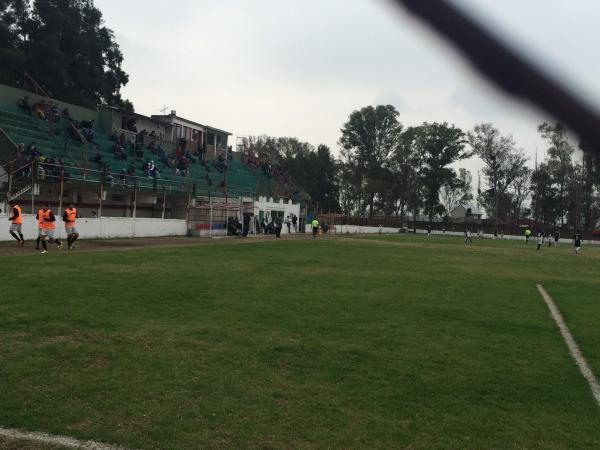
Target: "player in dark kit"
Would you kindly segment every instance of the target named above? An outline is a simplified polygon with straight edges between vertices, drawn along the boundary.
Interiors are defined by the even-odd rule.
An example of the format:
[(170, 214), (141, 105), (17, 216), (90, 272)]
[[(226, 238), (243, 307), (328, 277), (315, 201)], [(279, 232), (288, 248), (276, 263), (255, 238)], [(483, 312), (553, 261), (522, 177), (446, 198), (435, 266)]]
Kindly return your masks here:
[(579, 230), (577, 230), (573, 238), (575, 250), (576, 254), (578, 255), (581, 248), (581, 235), (579, 232)]

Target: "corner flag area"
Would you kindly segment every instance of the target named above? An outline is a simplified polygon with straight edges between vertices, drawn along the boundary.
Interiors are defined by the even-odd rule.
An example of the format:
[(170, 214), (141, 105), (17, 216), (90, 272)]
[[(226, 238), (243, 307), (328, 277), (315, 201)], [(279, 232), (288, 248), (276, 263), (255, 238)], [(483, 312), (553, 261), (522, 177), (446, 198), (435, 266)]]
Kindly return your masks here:
[[(466, 246), (462, 238), (446, 236), (339, 236), (335, 239), (214, 240), (208, 243), (192, 239), (137, 241), (82, 242), (76, 252), (51, 251), (45, 256), (1, 244), (0, 359), (0, 430), (18, 430), (29, 435), (0, 433), (0, 449), (48, 449), (71, 448), (41, 437), (64, 436), (66, 444), (90, 441), (113, 448), (176, 449), (215, 448), (600, 448), (599, 406), (561, 334), (566, 327), (595, 377), (600, 373), (600, 278), (600, 247), (586, 246), (578, 256), (569, 245), (541, 249), (516, 241), (477, 240)], [(542, 285), (564, 321), (559, 330), (536, 286)]]

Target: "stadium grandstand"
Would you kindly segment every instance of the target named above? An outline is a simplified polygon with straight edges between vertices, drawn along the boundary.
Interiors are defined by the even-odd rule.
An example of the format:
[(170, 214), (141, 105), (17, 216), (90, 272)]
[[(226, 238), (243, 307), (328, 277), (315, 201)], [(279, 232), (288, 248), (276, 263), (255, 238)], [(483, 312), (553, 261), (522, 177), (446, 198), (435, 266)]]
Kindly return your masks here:
[(24, 213), (34, 213), (42, 200), (58, 205), (59, 200), (78, 202), (82, 214), (88, 216), (98, 214), (108, 217), (185, 218), (188, 206), (200, 202), (215, 202), (249, 201), (263, 196), (273, 201), (297, 199), (298, 194), (290, 182), (254, 163), (246, 148), (233, 149), (230, 132), (177, 116), (176, 110), (164, 115), (147, 116), (104, 105), (94, 110), (52, 98), (26, 73), (22, 89), (0, 85), (0, 188), (7, 200), (18, 198), (23, 203)]

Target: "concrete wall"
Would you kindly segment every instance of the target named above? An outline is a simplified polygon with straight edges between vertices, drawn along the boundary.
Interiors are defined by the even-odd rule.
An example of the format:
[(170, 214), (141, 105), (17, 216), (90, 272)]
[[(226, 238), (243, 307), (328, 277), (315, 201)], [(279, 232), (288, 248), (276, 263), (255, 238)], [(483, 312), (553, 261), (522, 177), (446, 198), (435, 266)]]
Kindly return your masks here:
[[(187, 236), (186, 220), (171, 220), (134, 218), (108, 218), (104, 217), (100, 219), (78, 219), (77, 226), (81, 239), (112, 238), (156, 237), (167, 236)], [(24, 215), (23, 231), (26, 240), (31, 240), (37, 238), (37, 221), (33, 215)], [(0, 241), (10, 241), (14, 240), (9, 234), (10, 223), (4, 215), (0, 215)], [(62, 238), (66, 237), (63, 221), (57, 220), (57, 236)]]

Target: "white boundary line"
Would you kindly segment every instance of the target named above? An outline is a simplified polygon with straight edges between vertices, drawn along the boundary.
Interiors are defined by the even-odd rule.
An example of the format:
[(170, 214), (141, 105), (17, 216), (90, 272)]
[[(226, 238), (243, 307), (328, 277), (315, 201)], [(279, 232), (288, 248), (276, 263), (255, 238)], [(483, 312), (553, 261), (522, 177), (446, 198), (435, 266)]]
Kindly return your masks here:
[(24, 440), (37, 442), (50, 445), (56, 445), (71, 448), (85, 450), (125, 450), (121, 447), (117, 447), (90, 440), (88, 441), (82, 441), (74, 438), (49, 434), (42, 432), (30, 432), (7, 428), (0, 427), (0, 437), (3, 437), (15, 440)]
[(557, 324), (571, 355), (579, 368), (582, 375), (588, 381), (594, 398), (600, 407), (600, 385), (598, 381), (581, 352), (561, 314), (553, 300), (545, 290), (542, 285), (538, 284), (537, 288), (547, 305), (554, 320)]

